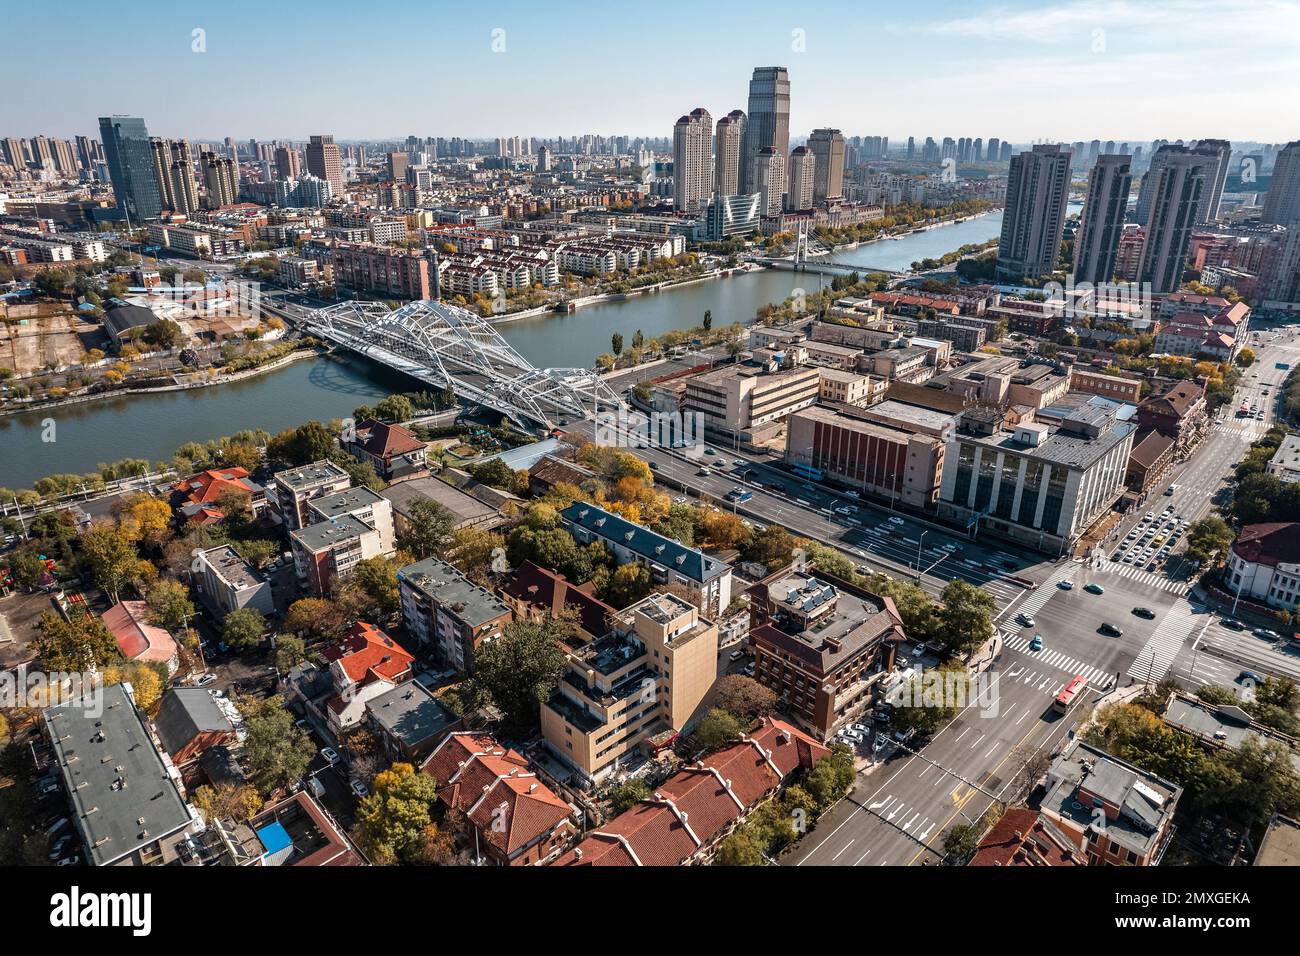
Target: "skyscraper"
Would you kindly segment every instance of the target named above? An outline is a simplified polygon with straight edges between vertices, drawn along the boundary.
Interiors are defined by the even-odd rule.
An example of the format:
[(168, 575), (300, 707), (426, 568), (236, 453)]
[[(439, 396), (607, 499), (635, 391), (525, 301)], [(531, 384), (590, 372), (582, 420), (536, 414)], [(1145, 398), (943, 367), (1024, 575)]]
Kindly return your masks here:
[(543, 145), (537, 149), (537, 158), (536, 167), (537, 171), (542, 173), (549, 172), (551, 168), (551, 151), (547, 146)]
[(787, 201), (787, 208), (791, 210), (803, 210), (812, 208), (814, 200), (814, 185), (817, 175), (818, 159), (815, 153), (806, 146), (799, 146), (792, 151), (789, 158), (789, 167)]
[(308, 172), (329, 182), (332, 195), (336, 197), (342, 196), (344, 192), (344, 181), (339, 148), (330, 134), (311, 135), (306, 151), (306, 161)]
[(746, 122), (746, 114), (737, 108), (718, 120), (716, 128), (714, 149), (715, 177), (714, 189), (722, 195), (726, 196), (739, 194), (741, 179), (743, 138)]
[(1231, 158), (1231, 144), (1226, 140), (1206, 139), (1198, 142), (1194, 151), (1213, 160), (1214, 164), (1208, 171), (1207, 186), (1197, 218), (1197, 225), (1203, 225), (1218, 218), (1219, 209)]
[(1115, 261), (1124, 224), (1132, 184), (1131, 159), (1128, 155), (1103, 154), (1090, 172), (1080, 226), (1075, 239), (1074, 256), (1074, 277), (1076, 281), (1094, 284), (1109, 283), (1115, 276)]
[(785, 183), (785, 161), (789, 151), (789, 128), (790, 86), (787, 69), (783, 67), (760, 67), (754, 69), (749, 86), (748, 113), (744, 129), (743, 141), (740, 192), (749, 193), (760, 191), (751, 179), (759, 152), (770, 147), (775, 151), (774, 167), (771, 171), (775, 183)]
[(101, 137), (117, 208), (137, 224), (144, 219), (156, 217), (162, 209), (162, 200), (154, 170), (150, 139), (144, 119), (136, 117), (115, 116), (99, 118)]
[(689, 114), (679, 118), (673, 129), (673, 168), (674, 209), (679, 212), (696, 212), (707, 200), (712, 189), (713, 173), (711, 165), (712, 147), (712, 118), (706, 109), (696, 108)]
[(997, 278), (1037, 278), (1051, 274), (1055, 268), (1063, 231), (1070, 179), (1071, 152), (1054, 145), (1038, 145), (1013, 157), (1009, 168), (1005, 210), (1000, 238), (996, 268)]
[(1300, 219), (1300, 140), (1288, 143), (1278, 154), (1274, 164), (1269, 187), (1265, 196), (1262, 217), (1264, 222), (1289, 226)]
[(151, 146), (155, 176), (158, 186), (163, 208), (188, 216), (199, 208), (198, 193), (193, 166), (193, 158), (190, 143), (186, 140), (151, 139)]
[(302, 170), (300, 157), (297, 150), (287, 146), (279, 146), (275, 152), (275, 160), (277, 176), (283, 180), (293, 181), (300, 178)]
[(1149, 198), (1150, 209), (1146, 225), (1140, 275), (1141, 281), (1150, 283), (1152, 292), (1158, 294), (1175, 291), (1179, 288), (1191, 236), (1205, 202), (1204, 194), (1211, 188), (1210, 179), (1217, 172), (1217, 157), (1177, 146), (1167, 146), (1161, 149), (1165, 159), (1155, 171)]
[(843, 179), (845, 160), (845, 148), (844, 137), (839, 129), (822, 128), (814, 130), (810, 136), (808, 146), (816, 158), (815, 175), (812, 200), (815, 205), (831, 200), (837, 200), (843, 198)]
[(987, 158), (989, 162), (998, 162), (1000, 155), (1000, 150), (1001, 142), (999, 137), (991, 137), (988, 142)]
[(760, 195), (759, 216), (771, 217), (780, 215), (783, 205), (785, 157), (778, 155), (774, 147), (763, 147), (755, 157), (748, 175), (749, 188)]
[(203, 166), (208, 208), (214, 209), (233, 204), (237, 201), (238, 195), (239, 169), (238, 164), (228, 157), (219, 157), (213, 153), (206, 153), (203, 157)]

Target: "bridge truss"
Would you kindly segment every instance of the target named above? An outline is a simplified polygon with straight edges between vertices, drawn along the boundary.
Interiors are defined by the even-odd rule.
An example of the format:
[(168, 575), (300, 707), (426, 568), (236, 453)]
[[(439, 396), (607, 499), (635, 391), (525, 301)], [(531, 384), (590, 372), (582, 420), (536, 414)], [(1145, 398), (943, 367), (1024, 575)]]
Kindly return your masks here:
[(619, 396), (593, 371), (575, 368), (537, 369), (507, 343), (490, 322), (466, 310), (429, 300), (413, 301), (394, 310), (379, 302), (347, 301), (313, 312), (307, 320), (308, 331), (324, 340), (349, 349), (434, 386), (451, 388), (460, 398), (505, 415), (521, 427), (537, 426), (549, 430), (562, 420), (591, 418), (602, 411), (618, 409), (623, 403)]

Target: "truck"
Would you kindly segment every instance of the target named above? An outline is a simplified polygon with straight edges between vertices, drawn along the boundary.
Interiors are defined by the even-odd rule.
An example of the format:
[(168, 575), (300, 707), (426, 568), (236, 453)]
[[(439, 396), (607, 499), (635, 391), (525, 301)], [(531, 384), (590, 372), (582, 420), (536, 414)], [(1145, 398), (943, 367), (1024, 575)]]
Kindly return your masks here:
[(747, 488), (736, 487), (727, 493), (727, 498), (732, 501), (739, 503), (746, 503), (753, 499), (753, 493)]

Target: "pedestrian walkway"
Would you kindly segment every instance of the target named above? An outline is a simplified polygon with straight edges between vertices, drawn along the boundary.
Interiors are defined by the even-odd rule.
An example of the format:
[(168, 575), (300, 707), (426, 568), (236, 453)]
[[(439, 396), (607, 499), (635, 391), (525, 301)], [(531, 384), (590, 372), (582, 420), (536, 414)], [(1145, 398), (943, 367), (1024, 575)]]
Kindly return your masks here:
[(1103, 692), (1114, 683), (1115, 677), (1112, 673), (1073, 658), (1063, 652), (1047, 647), (1040, 651), (1029, 651), (1032, 636), (1004, 630), (1003, 639), (1006, 647), (1024, 654), (1030, 660), (1024, 665), (1017, 665), (1001, 672), (999, 679), (1038, 683), (1038, 689), (1055, 697), (1068, 681), (1052, 676), (1050, 680), (1045, 679), (1048, 668), (1063, 672), (1071, 677), (1083, 675), (1092, 688)]
[(1102, 566), (1101, 570), (1129, 579), (1148, 587), (1181, 596), (1187, 593), (1190, 588), (1190, 582), (1174, 580), (1163, 574), (1147, 571), (1132, 565), (1126, 565), (1119, 562), (1109, 561)]
[(1249, 422), (1241, 421), (1224, 421), (1213, 426), (1213, 431), (1221, 434), (1230, 435), (1252, 442), (1263, 436), (1271, 427), (1270, 423), (1254, 420)]
[(1153, 685), (1159, 683), (1166, 675), (1201, 616), (1191, 610), (1190, 605), (1180, 602), (1175, 607), (1168, 611), (1160, 621), (1154, 633), (1138, 654), (1128, 672), (1134, 679)]
[(1053, 571), (1046, 580), (1025, 599), (1017, 609), (1017, 613), (1032, 616), (1038, 614), (1058, 590), (1058, 583), (1071, 577), (1077, 570), (1077, 566), (1072, 563), (1065, 563)]

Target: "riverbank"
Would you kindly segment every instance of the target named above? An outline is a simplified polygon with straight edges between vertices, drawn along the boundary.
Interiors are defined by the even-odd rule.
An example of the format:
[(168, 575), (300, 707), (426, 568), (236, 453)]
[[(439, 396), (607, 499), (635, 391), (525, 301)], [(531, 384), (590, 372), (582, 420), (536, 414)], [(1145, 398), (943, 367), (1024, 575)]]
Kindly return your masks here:
[[(190, 382), (176, 382), (177, 375), (173, 375), (173, 384), (147, 387), (128, 387), (89, 394), (68, 397), (49, 402), (35, 403), (0, 410), (0, 418), (54, 410), (61, 408), (84, 405), (100, 401), (131, 396), (186, 391), (220, 385), (231, 384), (281, 369), (297, 361), (322, 355), (323, 351), (314, 347), (295, 351), (272, 362), (239, 372)], [(187, 373), (193, 375), (200, 373)]]

